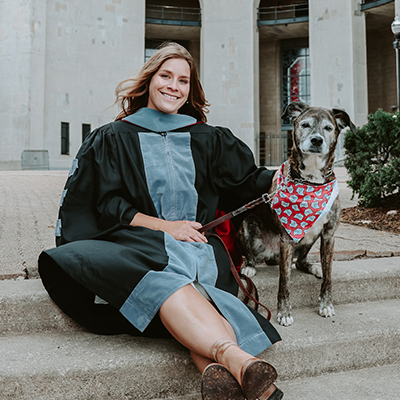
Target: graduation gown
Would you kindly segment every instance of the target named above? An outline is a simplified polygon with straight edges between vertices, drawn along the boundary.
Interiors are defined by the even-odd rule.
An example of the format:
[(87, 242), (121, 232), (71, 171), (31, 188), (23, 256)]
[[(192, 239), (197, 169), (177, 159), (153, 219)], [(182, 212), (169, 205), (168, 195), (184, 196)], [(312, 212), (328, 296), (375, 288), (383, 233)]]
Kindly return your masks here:
[(59, 215), (56, 228), (56, 248), (43, 252), (39, 259), (39, 271), (45, 287), (53, 299), (64, 312), (92, 331), (105, 334), (122, 333), (151, 336), (167, 337), (168, 333), (160, 322), (158, 311), (163, 302), (179, 288), (196, 281), (206, 292), (221, 313), (234, 328), (240, 348), (255, 356), (281, 338), (269, 322), (257, 312), (243, 304), (237, 297), (238, 286), (230, 271), (230, 265), (221, 240), (211, 236), (208, 243), (195, 243), (178, 241), (165, 232), (152, 230), (142, 227), (132, 227), (130, 223), (137, 212), (171, 221), (182, 220), (197, 221), (204, 225), (214, 219), (217, 208), (230, 211), (265, 193), (271, 184), (273, 173), (264, 167), (256, 168), (251, 150), (227, 129), (200, 123), (190, 116), (166, 114), (146, 107), (120, 121), (108, 124), (93, 131), (83, 144), (74, 161), (61, 197)]

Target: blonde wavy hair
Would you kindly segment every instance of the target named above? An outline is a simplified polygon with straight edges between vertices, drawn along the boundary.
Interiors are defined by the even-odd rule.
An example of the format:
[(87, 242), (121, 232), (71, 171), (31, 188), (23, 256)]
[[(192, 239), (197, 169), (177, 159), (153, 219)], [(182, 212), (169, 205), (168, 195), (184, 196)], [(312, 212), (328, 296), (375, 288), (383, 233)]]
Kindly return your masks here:
[(192, 56), (184, 47), (174, 42), (166, 42), (160, 46), (159, 50), (151, 56), (141, 69), (136, 77), (127, 79), (119, 83), (115, 91), (116, 95), (116, 100), (114, 104), (119, 104), (121, 111), (114, 120), (119, 120), (138, 111), (141, 107), (146, 107), (148, 103), (150, 81), (154, 75), (167, 59), (178, 58), (186, 60), (190, 68), (190, 89), (187, 102), (178, 110), (178, 113), (192, 116), (198, 120), (203, 122), (207, 121), (206, 113), (208, 112), (209, 103), (207, 101), (199, 79), (196, 67)]

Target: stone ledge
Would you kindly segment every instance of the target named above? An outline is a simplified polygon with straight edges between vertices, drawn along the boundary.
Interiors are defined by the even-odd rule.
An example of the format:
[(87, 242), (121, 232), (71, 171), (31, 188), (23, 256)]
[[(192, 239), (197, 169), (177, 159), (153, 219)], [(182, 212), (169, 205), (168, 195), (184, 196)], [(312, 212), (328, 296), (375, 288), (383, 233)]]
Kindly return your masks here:
[[(0, 281), (0, 335), (21, 334), (36, 332), (63, 332), (82, 331), (83, 328), (70, 319), (51, 301), (40, 280), (23, 280), (21, 281)], [(333, 295), (333, 302), (335, 307), (341, 304), (400, 298), (400, 258), (391, 257), (374, 259), (368, 258), (349, 261), (334, 261), (332, 273)], [(319, 291), (322, 281), (314, 276), (301, 272), (294, 268), (292, 272), (290, 287), (292, 307), (295, 316), (301, 308), (311, 308), (317, 311)], [(272, 310), (272, 318), (276, 319), (276, 309), (279, 280), (279, 266), (257, 266), (257, 276), (252, 278), (258, 289), (260, 301)], [(260, 313), (264, 312), (260, 307)]]
[[(199, 392), (200, 375), (190, 358), (187, 350), (172, 340), (164, 340), (137, 338), (125, 335), (113, 336), (102, 336), (81, 332), (7, 336), (0, 338), (0, 379), (3, 395), (18, 398), (40, 398), (44, 400), (72, 399), (76, 400), (99, 399), (144, 399), (173, 398)], [(349, 371), (381, 365), (396, 365), (400, 356), (400, 333), (398, 322), (400, 315), (400, 300), (382, 301), (338, 306), (334, 318), (322, 318), (313, 310), (301, 310), (296, 314), (294, 326), (288, 327), (276, 326), (284, 340), (263, 352), (261, 356), (276, 367), (279, 375), (278, 386), (292, 379), (319, 376), (326, 373)]]

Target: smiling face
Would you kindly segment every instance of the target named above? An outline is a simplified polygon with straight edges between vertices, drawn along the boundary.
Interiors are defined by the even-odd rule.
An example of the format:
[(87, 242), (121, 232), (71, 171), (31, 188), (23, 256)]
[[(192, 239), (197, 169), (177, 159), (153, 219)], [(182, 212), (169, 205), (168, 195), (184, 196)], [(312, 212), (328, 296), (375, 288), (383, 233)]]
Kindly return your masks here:
[(149, 98), (147, 107), (168, 114), (176, 114), (180, 108), (184, 105), (188, 97), (190, 89), (190, 66), (186, 60), (179, 58), (172, 58), (164, 62), (161, 66), (159, 70), (155, 73), (150, 81), (149, 90)]

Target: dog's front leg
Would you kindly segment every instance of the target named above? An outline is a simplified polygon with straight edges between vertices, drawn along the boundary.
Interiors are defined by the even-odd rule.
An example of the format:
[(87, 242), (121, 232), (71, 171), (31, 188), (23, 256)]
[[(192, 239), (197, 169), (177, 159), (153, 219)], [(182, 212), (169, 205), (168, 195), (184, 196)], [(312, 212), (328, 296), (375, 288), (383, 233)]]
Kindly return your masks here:
[(332, 302), (332, 282), (331, 278), (332, 268), (334, 249), (334, 239), (333, 235), (326, 235), (322, 234), (321, 237), (321, 244), (320, 248), (321, 260), (321, 264), (323, 276), (319, 300), (319, 315), (326, 317), (331, 317), (335, 315), (335, 311)]
[(290, 280), (291, 269), (293, 260), (294, 250), (294, 246), (289, 242), (281, 241), (280, 246), (280, 260), (279, 264), (280, 268), (279, 289), (278, 294), (277, 320), (279, 324), (285, 326), (289, 326), (293, 324), (294, 320), (292, 316), (292, 310), (290, 302), (290, 292), (289, 288)]

